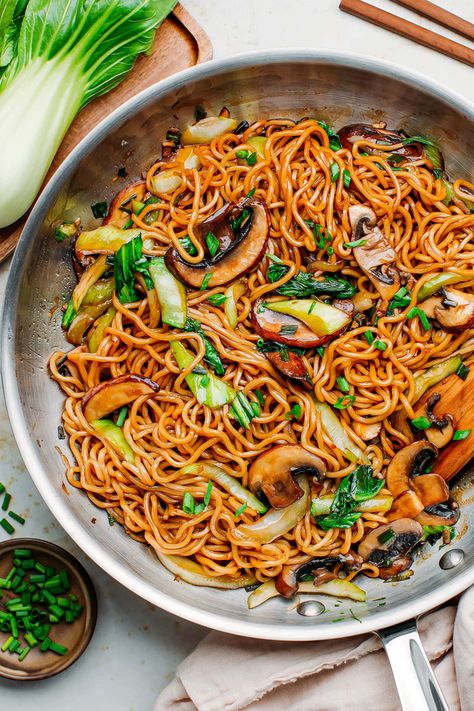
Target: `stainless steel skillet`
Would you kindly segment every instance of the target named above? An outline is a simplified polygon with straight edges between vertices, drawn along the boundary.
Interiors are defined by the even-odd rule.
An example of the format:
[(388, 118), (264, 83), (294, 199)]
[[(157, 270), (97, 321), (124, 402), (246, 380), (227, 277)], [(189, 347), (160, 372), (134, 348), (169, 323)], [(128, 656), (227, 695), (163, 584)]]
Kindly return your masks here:
[[(127, 103), (89, 134), (54, 175), (30, 216), (14, 258), (7, 287), (2, 330), (2, 374), (8, 410), (19, 448), (39, 491), (64, 528), (91, 558), (121, 583), (158, 606), (194, 622), (234, 634), (285, 641), (327, 639), (380, 630), (391, 659), (397, 662), (395, 673), (404, 709), (428, 710), (446, 708), (423, 653), (413, 622), (404, 624), (454, 596), (474, 582), (474, 507), (469, 501), (470, 472), (465, 474), (457, 495), (463, 510), (458, 529), (464, 533), (453, 545), (464, 553), (456, 566), (443, 570), (438, 563), (447, 549), (433, 548), (431, 554), (417, 563), (414, 577), (404, 583), (392, 584), (368, 580), (363, 583), (368, 592), (368, 605), (350, 603), (334, 609), (332, 600), (325, 597), (326, 613), (318, 617), (302, 617), (281, 600), (273, 600), (249, 613), (244, 591), (222, 592), (179, 584), (160, 566), (146, 548), (131, 540), (117, 527), (110, 528), (105, 516), (99, 516), (86, 497), (76, 490), (63, 491), (64, 468), (58, 449), (67, 453), (67, 446), (57, 438), (62, 396), (47, 374), (47, 359), (52, 350), (65, 347), (57, 313), (50, 316), (51, 305), (70, 290), (73, 279), (69, 258), (51, 236), (51, 224), (59, 217), (81, 217), (85, 225), (93, 224), (89, 204), (111, 197), (117, 190), (116, 169), (124, 164), (131, 179), (158, 155), (160, 139), (170, 122), (186, 124), (191, 119), (196, 103), (215, 110), (226, 104), (235, 117), (251, 119), (261, 116), (318, 116), (337, 126), (348, 122), (386, 120), (391, 126), (404, 128), (412, 135), (426, 134), (440, 142), (451, 174), (472, 178), (474, 171), (474, 107), (448, 90), (420, 76), (385, 63), (348, 54), (326, 52), (275, 50), (205, 64), (162, 81)], [(331, 619), (343, 616), (343, 621), (333, 625)], [(95, 527), (89, 522), (94, 515), (98, 519)]]

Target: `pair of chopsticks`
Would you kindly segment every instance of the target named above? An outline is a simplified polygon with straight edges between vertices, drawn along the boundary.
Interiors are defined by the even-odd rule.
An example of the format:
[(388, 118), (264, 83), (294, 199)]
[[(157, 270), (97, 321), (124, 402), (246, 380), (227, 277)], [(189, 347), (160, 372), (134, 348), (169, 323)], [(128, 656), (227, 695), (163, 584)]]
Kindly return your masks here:
[[(341, 0), (339, 7), (343, 11), (356, 16), (432, 49), (474, 67), (474, 50), (462, 44), (449, 39), (437, 33), (419, 26), (407, 20), (373, 6), (361, 0)], [(450, 12), (439, 7), (428, 0), (391, 0), (397, 4), (412, 10), (419, 14), (469, 39), (474, 41), (474, 24)]]

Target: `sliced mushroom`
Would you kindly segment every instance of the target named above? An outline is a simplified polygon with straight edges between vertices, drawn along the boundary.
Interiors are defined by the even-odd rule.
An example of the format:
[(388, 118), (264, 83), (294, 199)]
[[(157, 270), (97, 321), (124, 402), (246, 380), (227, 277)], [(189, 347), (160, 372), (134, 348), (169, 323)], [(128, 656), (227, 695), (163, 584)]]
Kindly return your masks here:
[[(338, 133), (342, 146), (350, 151), (354, 143), (361, 140), (366, 140), (376, 144), (387, 146), (398, 144), (408, 137), (404, 131), (389, 130), (369, 124), (357, 123), (347, 125), (340, 129)], [(416, 160), (422, 157), (423, 153), (423, 149), (421, 143), (411, 143), (394, 149), (393, 153), (401, 155), (408, 160)], [(367, 147), (365, 150), (369, 151), (374, 150)], [(384, 150), (383, 155), (389, 155)]]
[(398, 496), (408, 490), (413, 488), (411, 477), (417, 477), (431, 465), (437, 455), (437, 448), (431, 443), (424, 440), (420, 440), (413, 443), (398, 451), (394, 456), (388, 465), (386, 477), (387, 486), (393, 496)]
[(132, 209), (131, 204), (133, 199), (143, 203), (147, 191), (145, 181), (139, 180), (127, 186), (118, 193), (112, 201), (107, 215), (104, 219), (102, 224), (110, 224), (122, 228), (129, 222)]
[(304, 474), (319, 476), (325, 471), (325, 465), (319, 457), (309, 452), (299, 445), (278, 445), (264, 452), (254, 461), (249, 471), (249, 487), (253, 493), (257, 495), (264, 494), (273, 508), (284, 508), (292, 504), (303, 496), (303, 491), (294, 479), (295, 475)]
[(388, 303), (401, 286), (402, 282), (402, 276), (395, 264), (396, 260), (396, 253), (385, 236), (375, 224), (376, 218), (375, 213), (367, 206), (360, 204), (349, 206), (349, 218), (352, 229), (352, 240), (357, 241), (361, 239), (365, 240), (364, 244), (353, 248), (352, 252), (358, 264), (367, 275), (377, 290), (384, 302)]
[(441, 417), (436, 416), (433, 409), (441, 398), (440, 394), (435, 392), (428, 399), (425, 406), (425, 411), (427, 416), (431, 423), (431, 427), (425, 431), (426, 438), (439, 449), (449, 443), (452, 439), (455, 429), (455, 422), (452, 414), (445, 414)]
[(288, 377), (297, 380), (301, 381), (306, 384), (311, 385), (311, 379), (307, 369), (301, 356), (291, 351), (275, 351), (265, 353), (266, 358), (271, 362), (274, 367)]
[(315, 579), (315, 585), (319, 585), (335, 577), (329, 570), (338, 564), (343, 563), (347, 569), (352, 570), (360, 568), (363, 559), (357, 554), (350, 550), (347, 555), (329, 556), (320, 558), (315, 557), (304, 563), (290, 566), (283, 566), (282, 570), (275, 580), (275, 586), (280, 595), (287, 598), (291, 598), (296, 594), (298, 587), (298, 583), (303, 576), (316, 572)]
[(452, 499), (448, 499), (448, 500), (433, 506), (426, 507), (425, 509), (416, 516), (416, 521), (423, 526), (435, 526), (444, 525), (448, 526), (455, 525), (459, 519), (460, 511), (458, 504)]
[(159, 390), (159, 386), (153, 381), (138, 375), (130, 374), (126, 374), (116, 378), (103, 382), (89, 390), (84, 396), (82, 402), (82, 409), (85, 417), (89, 422), (100, 419), (106, 415), (134, 401), (138, 398), (144, 395), (153, 395)]
[(449, 489), (444, 479), (439, 475), (435, 473), (428, 473), (413, 478), (411, 482), (411, 487), (417, 495), (424, 507), (434, 505), (446, 501), (449, 497)]
[(436, 319), (441, 327), (448, 332), (454, 332), (461, 331), (474, 326), (474, 295), (454, 289), (441, 289), (442, 294), (432, 296), (417, 306), (425, 313), (428, 318)]
[[(168, 249), (165, 256), (166, 265), (184, 284), (195, 289), (200, 289), (205, 278), (210, 274), (207, 284), (209, 288), (226, 284), (233, 281), (256, 266), (264, 254), (268, 239), (269, 225), (268, 211), (264, 202), (255, 198), (245, 198), (238, 203), (225, 205), (195, 228), (194, 233), (201, 243), (206, 254), (205, 259), (196, 265), (183, 260), (175, 248)], [(210, 253), (206, 238), (209, 233), (213, 233), (220, 245), (214, 255)]]
[(359, 544), (358, 552), (364, 561), (373, 563), (380, 568), (380, 577), (384, 578), (396, 575), (410, 567), (413, 559), (408, 554), (423, 538), (423, 529), (420, 523), (410, 518), (401, 518), (395, 521), (372, 530)]
[(407, 490), (398, 496), (394, 501), (391, 509), (386, 515), (387, 521), (394, 521), (407, 518), (411, 519), (415, 519), (418, 514), (423, 510), (424, 506), (417, 494), (412, 490)]

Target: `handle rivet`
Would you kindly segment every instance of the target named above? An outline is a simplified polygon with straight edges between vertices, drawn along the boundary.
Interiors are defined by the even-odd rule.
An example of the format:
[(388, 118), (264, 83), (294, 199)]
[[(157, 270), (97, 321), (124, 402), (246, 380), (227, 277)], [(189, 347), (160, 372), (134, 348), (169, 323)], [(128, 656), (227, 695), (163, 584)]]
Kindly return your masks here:
[(296, 608), (298, 613), (303, 616), (313, 617), (318, 616), (325, 612), (325, 606), (321, 602), (314, 600), (307, 600), (300, 603)]
[(439, 562), (440, 567), (444, 570), (452, 569), (458, 565), (463, 561), (464, 557), (464, 551), (460, 549), (455, 548), (446, 552), (440, 559)]

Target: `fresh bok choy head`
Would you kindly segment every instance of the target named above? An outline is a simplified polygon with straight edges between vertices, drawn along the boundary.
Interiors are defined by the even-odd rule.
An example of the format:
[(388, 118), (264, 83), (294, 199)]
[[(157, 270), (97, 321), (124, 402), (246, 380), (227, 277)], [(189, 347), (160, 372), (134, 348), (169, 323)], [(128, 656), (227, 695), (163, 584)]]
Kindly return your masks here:
[(32, 204), (63, 137), (77, 112), (91, 100), (107, 92), (119, 84), (133, 66), (137, 56), (151, 48), (155, 30), (175, 4), (175, 0), (0, 0), (0, 151), (2, 167), (0, 174), (0, 229), (19, 219)]

